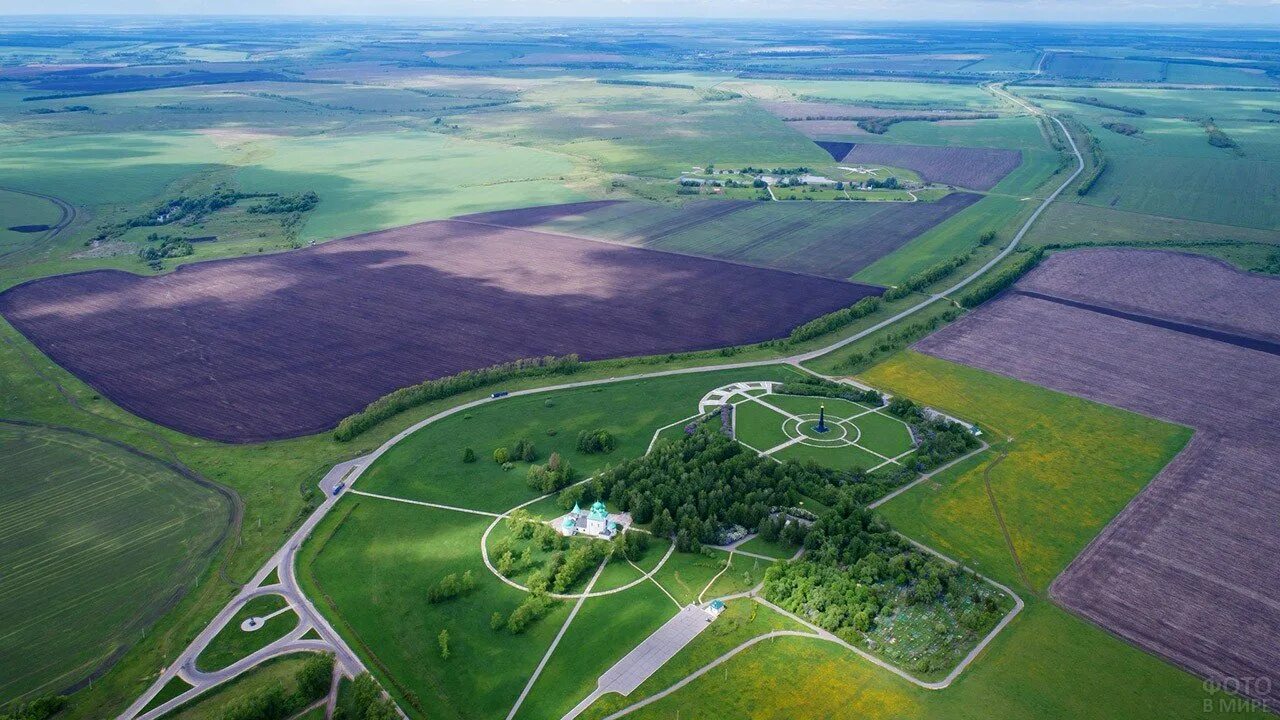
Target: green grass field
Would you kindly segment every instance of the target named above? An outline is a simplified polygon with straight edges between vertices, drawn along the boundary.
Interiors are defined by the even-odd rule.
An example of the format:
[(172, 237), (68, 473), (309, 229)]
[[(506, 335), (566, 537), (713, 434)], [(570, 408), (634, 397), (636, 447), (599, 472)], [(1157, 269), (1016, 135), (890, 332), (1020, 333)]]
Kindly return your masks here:
[[(288, 605), (280, 595), (265, 595), (251, 599), (213, 639), (197, 659), (197, 668), (208, 673), (227, 667), (289, 633), (298, 625), (298, 615), (291, 610), (277, 613)], [(247, 632), (241, 629), (242, 622), (254, 617), (264, 618), (273, 614), (259, 629)]]
[[(627, 716), (649, 720), (705, 720), (728, 717), (747, 717), (775, 720), (800, 717), (891, 719), (953, 718), (962, 720), (1001, 717), (1163, 720), (1224, 716), (1264, 717), (1263, 712), (1223, 712), (1218, 702), (1226, 696), (1205, 691), (1200, 680), (1120, 641), (1041, 600), (1029, 597), (1024, 611), (952, 686), (942, 691), (924, 690), (881, 670), (834, 644), (803, 638), (781, 638), (760, 643), (669, 696)], [(604, 717), (596, 708), (617, 708), (630, 703), (604, 699), (593, 708), (591, 718)]]
[[(303, 587), (406, 711), (437, 717), (486, 718), (505, 715), (568, 614), (570, 605), (563, 602), (519, 635), (489, 627), (492, 613), (508, 616), (527, 594), (501, 582), (486, 569), (480, 555), (480, 536), (491, 520), (485, 517), (352, 496), (325, 519), (298, 559)], [(466, 596), (436, 604), (427, 602), (427, 589), (448, 574), (471, 570), (478, 587)], [(449, 630), (451, 656), (442, 660), (436, 638), (443, 629)]]
[[(0, 637), (0, 699), (62, 690), (95, 670), (119, 650), (132, 644), (155, 620), (171, 594), (188, 588), (211, 560), (211, 550), (228, 520), (225, 500), (158, 465), (91, 438), (51, 430), (15, 427), (0, 424), (0, 464), (10, 482), (0, 484), (0, 562), (6, 580), (0, 590), (0, 615), (6, 618), (6, 630)], [(51, 633), (49, 628), (73, 625), (76, 631)]]
[(822, 150), (766, 111), (745, 100), (706, 103), (694, 90), (610, 85), (580, 81), (536, 85), (522, 95), (522, 102), (502, 113), (477, 114), (450, 119), (460, 124), (467, 136), (534, 146), (579, 156), (607, 172), (669, 179), (697, 164), (788, 166), (819, 163), (829, 158)]
[[(558, 452), (584, 478), (610, 463), (643, 454), (657, 428), (697, 413), (699, 399), (711, 389), (742, 379), (783, 380), (796, 372), (778, 367), (695, 374), (576, 389), (527, 397), (514, 397), (441, 420), (410, 436), (385, 454), (361, 476), (359, 490), (501, 513), (538, 495), (525, 484), (528, 463), (518, 462), (508, 471), (493, 461), (494, 448), (510, 446), (522, 438), (531, 439), (540, 457), (534, 462), (545, 463), (551, 452)], [(610, 454), (583, 455), (575, 449), (579, 431), (603, 428), (614, 434), (619, 447)], [(474, 463), (462, 462), (463, 448), (472, 447), (479, 459)]]
[(287, 139), (261, 142), (253, 147), (262, 159), (246, 164), (234, 176), (248, 190), (298, 192), (308, 188), (320, 194), (321, 202), (300, 235), (303, 240), (325, 240), (361, 232), (479, 211), (580, 200), (584, 197), (566, 186), (566, 178), (575, 173), (574, 164), (566, 156), (529, 148), (466, 141), (433, 133), (402, 132), (347, 136)]
[(991, 429), (989, 442), (1013, 439), (996, 450), (1007, 450), (1007, 457), (993, 465), (993, 452), (947, 471), (880, 508), (898, 530), (1013, 586), (1023, 585), (1001, 533), (983, 481), (986, 474), (1032, 590), (1039, 593), (1190, 439), (1191, 430), (910, 351), (894, 356), (861, 375), (866, 382), (976, 422)]
[[(1272, 231), (1280, 230), (1276, 218), (1280, 212), (1280, 145), (1273, 139), (1270, 125), (1256, 123), (1268, 103), (1256, 93), (1131, 90), (1083, 90), (1055, 88), (1045, 95), (1067, 98), (1083, 95), (1100, 98), (1105, 102), (1145, 110), (1146, 116), (1131, 116), (1120, 111), (1062, 100), (1035, 100), (1051, 110), (1076, 116), (1099, 142), (1108, 164), (1105, 172), (1086, 196), (1067, 198), (1099, 207), (1171, 218)], [(1238, 151), (1211, 146), (1199, 118), (1214, 117), (1220, 128), (1239, 144)], [(1143, 134), (1130, 137), (1111, 132), (1100, 125), (1104, 121), (1119, 121), (1140, 128)]]

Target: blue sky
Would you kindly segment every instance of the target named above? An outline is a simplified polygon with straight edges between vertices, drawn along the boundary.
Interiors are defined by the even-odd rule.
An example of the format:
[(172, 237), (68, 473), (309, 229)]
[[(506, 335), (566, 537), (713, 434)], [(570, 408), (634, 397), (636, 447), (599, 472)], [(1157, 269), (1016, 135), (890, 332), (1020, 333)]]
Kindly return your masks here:
[(757, 0), (44, 0), (35, 4), (29, 0), (0, 0), (0, 14), (61, 13), (111, 14), (239, 14), (445, 16), (507, 16), (674, 17), (725, 18), (778, 17), (874, 21), (961, 20), (997, 22), (1148, 22), (1153, 23), (1280, 24), (1280, 0), (786, 0), (782, 3)]

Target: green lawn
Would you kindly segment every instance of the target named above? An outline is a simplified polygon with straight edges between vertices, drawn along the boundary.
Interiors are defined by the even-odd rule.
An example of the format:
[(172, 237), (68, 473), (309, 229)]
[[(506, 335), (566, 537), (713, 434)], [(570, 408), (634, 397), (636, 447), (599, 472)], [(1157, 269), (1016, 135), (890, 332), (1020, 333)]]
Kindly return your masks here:
[(788, 439), (781, 429), (786, 417), (757, 402), (750, 401), (740, 403), (734, 407), (734, 429), (736, 439), (760, 451), (765, 451)]
[[(518, 462), (508, 471), (493, 461), (494, 448), (508, 446), (522, 438), (531, 439), (543, 464), (551, 452), (559, 452), (584, 478), (610, 463), (643, 454), (657, 428), (697, 413), (699, 399), (711, 389), (739, 380), (779, 380), (796, 377), (794, 371), (782, 368), (759, 368), (746, 371), (729, 371), (657, 378), (506, 399), (435, 422), (396, 445), (363, 474), (355, 487), (365, 491), (501, 513), (537, 495), (526, 484), (527, 463)], [(610, 454), (584, 455), (575, 449), (578, 432), (599, 428), (607, 429), (617, 438), (618, 448)], [(473, 447), (478, 462), (463, 463), (463, 447)]]
[[(757, 536), (740, 545), (737, 549), (779, 559), (790, 559), (799, 548), (779, 541), (767, 541), (763, 537)], [(756, 560), (756, 558), (742, 557), (739, 562)]]
[(879, 508), (898, 530), (1015, 587), (1021, 584), (997, 522), (982, 478), (989, 468), (991, 487), (1033, 590), (1040, 592), (1191, 438), (1189, 429), (917, 353), (905, 351), (862, 374), (864, 381), (991, 428), (989, 441), (996, 444), (1009, 437), (1007, 457), (992, 466), (989, 452), (982, 462), (962, 463)]
[[(483, 517), (349, 495), (320, 526), (298, 559), (303, 587), (408, 713), (436, 718), (488, 718), (505, 716), (567, 615), (571, 605), (561, 601), (550, 614), (517, 635), (489, 626), (493, 612), (508, 616), (527, 595), (501, 582), (486, 569), (480, 555), (480, 536), (491, 520)], [(448, 574), (469, 571), (476, 580), (476, 590), (465, 596), (435, 604), (427, 602), (427, 589)], [(450, 633), (450, 658), (441, 659), (437, 641), (441, 629)]]
[[(0, 615), (7, 619), (5, 632), (0, 635), (0, 700), (65, 688), (91, 673), (119, 647), (134, 643), (164, 609), (168, 597), (189, 587), (211, 562), (213, 547), (229, 518), (224, 498), (183, 478), (167, 468), (103, 442), (67, 432), (0, 424), (0, 464), (8, 481), (0, 484), (0, 564), (5, 580), (0, 592)], [(72, 622), (78, 626), (75, 632), (49, 632)]]
[(291, 609), (281, 612), (268, 620), (257, 630), (247, 632), (241, 629), (242, 622), (253, 617), (265, 617), (288, 606), (285, 599), (278, 595), (265, 595), (254, 598), (245, 604), (213, 639), (197, 659), (197, 669), (208, 672), (227, 667), (287, 634), (297, 626), (299, 618)]
[(821, 465), (837, 469), (850, 470), (856, 469), (869, 470), (884, 463), (885, 459), (858, 447), (852, 446), (828, 447), (817, 447), (801, 443), (797, 443), (774, 453), (772, 457), (782, 461), (795, 460), (802, 463), (811, 460)]

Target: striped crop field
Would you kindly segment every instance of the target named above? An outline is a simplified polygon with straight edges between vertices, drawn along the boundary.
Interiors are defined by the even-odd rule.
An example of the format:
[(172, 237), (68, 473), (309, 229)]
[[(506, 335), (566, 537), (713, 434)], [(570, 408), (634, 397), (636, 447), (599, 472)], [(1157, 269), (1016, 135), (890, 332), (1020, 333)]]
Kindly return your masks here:
[(171, 605), (205, 567), (229, 517), (225, 500), (214, 491), (198, 486), (160, 464), (89, 437), (54, 430), (0, 425), (0, 541), (0, 616), (6, 620), (0, 631), (0, 702), (66, 690), (93, 675), (98, 668), (139, 639), (144, 629)]

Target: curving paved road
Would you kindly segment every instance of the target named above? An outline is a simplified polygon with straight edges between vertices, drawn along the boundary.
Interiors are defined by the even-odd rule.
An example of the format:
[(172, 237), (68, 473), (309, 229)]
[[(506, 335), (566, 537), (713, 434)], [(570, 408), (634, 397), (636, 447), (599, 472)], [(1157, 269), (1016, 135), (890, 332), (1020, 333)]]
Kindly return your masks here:
[[(501, 399), (487, 396), (446, 409), (403, 429), (367, 456), (335, 465), (320, 483), (326, 499), (254, 577), (244, 590), (233, 599), (143, 694), (118, 717), (124, 720), (151, 720), (229, 678), (204, 683), (144, 714), (140, 710), (185, 666), (193, 661), (273, 570), (279, 570), (281, 590), (300, 617), (300, 624), (315, 628), (322, 641), (281, 640), (231, 666), (240, 673), (270, 658), (294, 649), (334, 651), (338, 667), (352, 676), (366, 669), (363, 664), (298, 588), (294, 568), (298, 548), (341, 497), (332, 491), (342, 481), (352, 487), (367, 467), (405, 438), (427, 426), (455, 414)], [(946, 289), (874, 325), (824, 347), (787, 357), (650, 372), (593, 380), (587, 380), (509, 392), (507, 398), (649, 378), (750, 368), (785, 363), (795, 366), (847, 346), (909, 316), (971, 284), (1014, 251), (1037, 218), (1085, 168), (1085, 161), (1066, 126), (1056, 117), (1007, 92), (1002, 85), (993, 83), (982, 87), (1034, 115), (1044, 115), (1059, 126), (1077, 160), (1077, 167), (1031, 214), (1005, 248), (977, 270)], [(822, 632), (874, 663), (927, 687), (902, 671), (826, 633)], [(1014, 615), (1015, 609), (952, 674), (957, 674)], [(708, 666), (670, 690), (678, 689), (713, 666)]]

